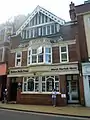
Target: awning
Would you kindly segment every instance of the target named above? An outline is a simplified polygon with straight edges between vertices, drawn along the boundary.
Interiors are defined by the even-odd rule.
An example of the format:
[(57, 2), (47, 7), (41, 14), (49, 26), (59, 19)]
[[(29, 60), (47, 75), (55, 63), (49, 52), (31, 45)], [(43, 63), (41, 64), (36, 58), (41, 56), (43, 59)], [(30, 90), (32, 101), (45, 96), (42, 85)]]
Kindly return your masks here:
[(0, 75), (6, 75), (6, 64), (0, 64)]

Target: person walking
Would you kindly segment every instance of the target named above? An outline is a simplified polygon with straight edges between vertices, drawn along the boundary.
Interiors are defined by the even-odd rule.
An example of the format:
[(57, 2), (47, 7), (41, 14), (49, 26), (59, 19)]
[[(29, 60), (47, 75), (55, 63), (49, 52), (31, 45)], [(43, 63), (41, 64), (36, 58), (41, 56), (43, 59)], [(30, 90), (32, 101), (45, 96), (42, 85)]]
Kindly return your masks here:
[(57, 94), (55, 89), (53, 89), (52, 94), (52, 103), (55, 108), (56, 105), (56, 96)]

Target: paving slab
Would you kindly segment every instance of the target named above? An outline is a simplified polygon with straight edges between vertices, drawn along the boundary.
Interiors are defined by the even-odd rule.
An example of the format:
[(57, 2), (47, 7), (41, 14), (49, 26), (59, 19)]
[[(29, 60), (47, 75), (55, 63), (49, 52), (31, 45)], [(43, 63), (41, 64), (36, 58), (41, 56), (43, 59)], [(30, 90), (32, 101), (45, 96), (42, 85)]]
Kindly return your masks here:
[(0, 108), (4, 109), (8, 109), (21, 111), (32, 112), (43, 113), (50, 114), (63, 115), (74, 116), (85, 117), (90, 118), (90, 108), (86, 107), (78, 106), (73, 106), (59, 107), (48, 106), (34, 105), (28, 105), (14, 104), (7, 104), (3, 103), (5, 104), (0, 103)]

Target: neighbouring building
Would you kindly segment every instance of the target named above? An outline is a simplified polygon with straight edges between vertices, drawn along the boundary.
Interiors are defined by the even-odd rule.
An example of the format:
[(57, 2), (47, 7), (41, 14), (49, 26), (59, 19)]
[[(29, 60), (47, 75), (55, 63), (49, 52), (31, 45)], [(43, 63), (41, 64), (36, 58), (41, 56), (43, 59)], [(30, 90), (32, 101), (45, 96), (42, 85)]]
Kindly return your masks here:
[[(81, 62), (83, 63), (81, 63), (82, 67), (82, 72), (83, 78), (84, 88), (85, 104), (85, 105), (90, 107), (90, 32), (89, 34), (90, 28), (90, 0), (86, 1), (85, 2), (85, 3), (81, 5), (77, 6), (76, 7), (76, 11), (78, 23), (79, 24), (78, 26), (80, 27), (78, 27), (80, 46), (81, 51), (83, 54), (82, 53), (82, 58), (83, 58)], [(81, 42), (82, 43), (83, 40), (83, 46), (82, 46)]]
[(10, 38), (9, 35), (12, 34), (12, 27), (10, 26), (3, 26), (2, 30), (1, 28), (0, 31), (0, 100), (2, 100), (3, 94), (3, 92), (6, 87), (7, 79), (7, 75), (8, 61), (8, 56), (10, 48), (10, 41), (9, 43)]
[(8, 59), (8, 66), (7, 87), (9, 92), (9, 96), (8, 97), (10, 101), (17, 101), (17, 103), (29, 104), (33, 104), (50, 105), (52, 104), (51, 94), (53, 89), (55, 88), (57, 92), (57, 105), (60, 106), (64, 106), (70, 103), (75, 103), (84, 104), (83, 82), (83, 81), (80, 68), (80, 62), (81, 58), (80, 54), (79, 41), (77, 30), (77, 20), (74, 12), (75, 8), (74, 4), (72, 3), (71, 2), (70, 9), (70, 16), (72, 20), (72, 21), (68, 22), (56, 16), (50, 12), (39, 6), (36, 7), (36, 8), (30, 15), (18, 30), (17, 30), (15, 35), (11, 36), (11, 40), (10, 42), (11, 48), (10, 53)]

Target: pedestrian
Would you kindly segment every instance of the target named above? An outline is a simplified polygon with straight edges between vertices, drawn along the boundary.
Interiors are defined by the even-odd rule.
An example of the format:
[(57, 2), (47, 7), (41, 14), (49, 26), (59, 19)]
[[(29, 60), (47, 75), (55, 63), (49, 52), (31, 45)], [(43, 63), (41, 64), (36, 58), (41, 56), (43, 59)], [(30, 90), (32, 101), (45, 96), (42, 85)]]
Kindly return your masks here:
[(3, 92), (3, 102), (6, 103), (7, 103), (7, 96), (8, 92), (6, 88)]
[(52, 103), (55, 108), (56, 105), (56, 96), (57, 94), (55, 89), (53, 89), (52, 94)]

